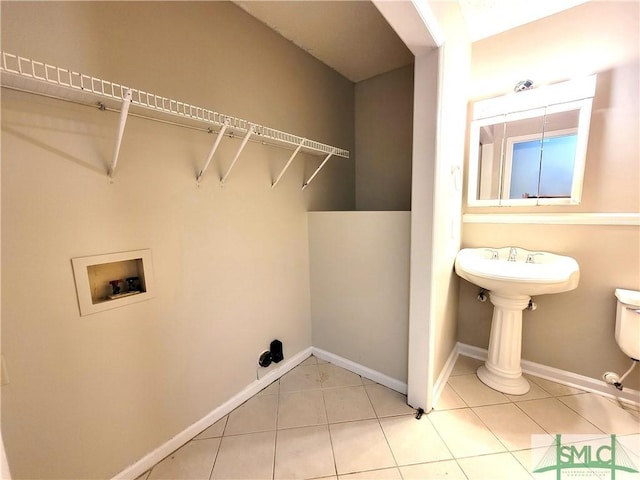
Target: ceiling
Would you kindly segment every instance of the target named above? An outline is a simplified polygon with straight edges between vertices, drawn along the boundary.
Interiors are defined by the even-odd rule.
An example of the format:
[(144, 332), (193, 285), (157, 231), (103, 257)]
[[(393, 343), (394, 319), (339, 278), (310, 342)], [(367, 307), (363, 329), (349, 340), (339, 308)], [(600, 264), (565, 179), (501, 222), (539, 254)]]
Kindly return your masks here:
[(589, 0), (458, 0), (467, 28), (471, 41), (476, 41), (511, 29), (554, 14), (586, 2)]
[[(358, 82), (412, 63), (413, 55), (385, 20), (373, 3), (367, 0), (344, 1), (332, 0), (264, 1), (238, 0), (234, 2), (251, 15), (353, 82)], [(553, 14), (580, 4), (589, 0), (458, 0), (471, 41), (476, 41)], [(457, 1), (453, 0), (430, 0), (435, 1)]]
[(413, 62), (413, 55), (370, 1), (336, 1), (307, 0), (303, 1), (235, 1), (236, 4), (253, 16), (353, 82), (358, 82), (376, 75), (402, 67)]

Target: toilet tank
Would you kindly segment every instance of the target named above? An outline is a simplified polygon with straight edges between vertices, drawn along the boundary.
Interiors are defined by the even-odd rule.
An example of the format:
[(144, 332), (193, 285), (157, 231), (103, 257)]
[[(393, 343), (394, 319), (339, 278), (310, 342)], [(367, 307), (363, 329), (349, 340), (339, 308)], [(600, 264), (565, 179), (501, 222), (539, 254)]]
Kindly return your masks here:
[(633, 359), (640, 360), (640, 292), (631, 290), (621, 289), (616, 289), (615, 293), (617, 300), (617, 309), (616, 316), (615, 337), (619, 346), (624, 353)]

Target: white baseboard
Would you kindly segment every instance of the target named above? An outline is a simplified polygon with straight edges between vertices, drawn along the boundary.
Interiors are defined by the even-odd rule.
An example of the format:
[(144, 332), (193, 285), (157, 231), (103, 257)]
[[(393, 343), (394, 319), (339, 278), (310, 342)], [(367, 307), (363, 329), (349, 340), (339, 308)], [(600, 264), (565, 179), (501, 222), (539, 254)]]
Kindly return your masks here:
[(312, 354), (319, 358), (368, 378), (389, 388), (404, 394), (407, 394), (407, 384), (374, 370), (345, 358), (314, 347), (309, 347), (286, 360), (261, 378), (253, 382), (240, 392), (212, 411), (142, 458), (113, 477), (113, 480), (131, 480), (135, 479), (204, 430), (226, 415), (308, 358)]
[(315, 347), (312, 347), (312, 352), (314, 356), (367, 378), (398, 392), (407, 395), (407, 384), (370, 368), (357, 363), (345, 358)]
[(311, 355), (313, 347), (309, 347), (287, 359), (259, 379), (254, 381), (237, 394), (188, 427), (135, 463), (131, 465), (113, 477), (113, 480), (120, 479), (134, 480), (204, 430), (245, 402), (273, 382), (298, 365)]
[(456, 348), (457, 353), (466, 356), (480, 360), (486, 361), (488, 357), (488, 350), (478, 347), (458, 342), (457, 341)]
[[(524, 373), (530, 374), (544, 379), (589, 392), (597, 393), (607, 397), (612, 398), (627, 404), (636, 406), (640, 406), (640, 391), (638, 391), (626, 388), (622, 391), (618, 391), (614, 386), (608, 384), (602, 380), (596, 379), (526, 360), (521, 360), (521, 367)], [(487, 361), (487, 350), (482, 348), (458, 342), (456, 346), (457, 353), (481, 360)]]
[(453, 369), (456, 361), (459, 355), (458, 348), (458, 342), (452, 350), (437, 380), (433, 388), (433, 396), (432, 405), (436, 405), (445, 387)]

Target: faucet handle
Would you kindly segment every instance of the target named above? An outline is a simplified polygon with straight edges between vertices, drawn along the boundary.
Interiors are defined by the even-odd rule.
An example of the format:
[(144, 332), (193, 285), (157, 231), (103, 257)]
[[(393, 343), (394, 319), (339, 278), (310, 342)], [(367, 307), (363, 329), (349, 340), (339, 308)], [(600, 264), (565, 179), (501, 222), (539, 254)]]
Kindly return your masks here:
[(526, 258), (526, 263), (535, 263), (535, 256), (544, 254), (540, 252), (538, 253), (529, 253)]
[(492, 260), (496, 260), (499, 258), (498, 253), (498, 251), (494, 249), (486, 248), (485, 251), (487, 251), (491, 253), (491, 258)]

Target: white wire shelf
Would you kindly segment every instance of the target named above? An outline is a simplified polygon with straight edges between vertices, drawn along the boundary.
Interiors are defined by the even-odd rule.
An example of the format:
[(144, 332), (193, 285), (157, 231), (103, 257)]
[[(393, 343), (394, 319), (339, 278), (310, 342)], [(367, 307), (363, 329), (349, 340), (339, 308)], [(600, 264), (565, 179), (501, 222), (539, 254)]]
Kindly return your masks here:
[[(349, 158), (349, 151), (225, 114), (201, 107), (101, 79), (88, 75), (2, 51), (0, 65), (1, 83), (3, 87), (21, 91), (99, 107), (105, 109), (121, 111), (121, 123), (113, 162), (109, 174), (111, 178), (115, 168), (120, 143), (128, 111), (154, 119), (165, 120), (170, 119), (179, 124), (204, 128), (212, 132), (216, 131), (220, 137), (226, 132), (232, 132), (231, 136), (246, 136), (232, 163), (232, 167), (249, 137), (266, 144), (276, 145), (317, 155), (326, 155), (325, 163), (330, 156)], [(219, 139), (212, 150), (205, 165), (198, 175), (199, 182), (219, 143)], [(220, 181), (224, 181), (230, 172), (229, 170)], [(273, 187), (283, 174), (284, 170), (273, 184)], [(286, 166), (293, 160), (293, 154)], [(310, 178), (303, 186), (309, 185)]]

